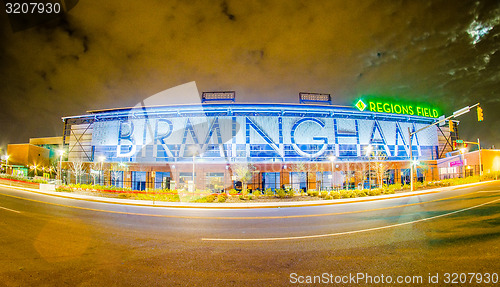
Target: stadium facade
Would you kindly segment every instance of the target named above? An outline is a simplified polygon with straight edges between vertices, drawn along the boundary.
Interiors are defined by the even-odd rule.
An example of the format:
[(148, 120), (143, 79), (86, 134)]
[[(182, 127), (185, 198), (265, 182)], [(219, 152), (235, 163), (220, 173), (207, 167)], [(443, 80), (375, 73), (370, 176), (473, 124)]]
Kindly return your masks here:
[[(210, 103), (179, 105), (124, 108), (90, 111), (86, 115), (65, 117), (63, 142), (68, 153), (66, 166), (72, 162), (86, 162), (99, 172), (105, 183), (136, 189), (161, 188), (187, 189), (192, 187), (217, 191), (240, 186), (242, 180), (248, 182), (249, 189), (286, 188), (302, 189), (365, 188), (385, 184), (409, 182), (409, 131), (415, 131), (436, 121), (437, 112), (421, 110), (421, 115), (411, 113), (391, 104), (386, 106), (369, 103), (358, 103), (355, 107), (314, 104)], [(443, 146), (440, 140), (440, 127), (432, 127), (414, 135), (411, 146), (413, 155), (419, 162), (416, 176), (418, 180), (431, 180), (438, 179), (436, 160), (442, 155)], [(252, 176), (245, 179), (241, 175), (241, 169), (250, 171)]]

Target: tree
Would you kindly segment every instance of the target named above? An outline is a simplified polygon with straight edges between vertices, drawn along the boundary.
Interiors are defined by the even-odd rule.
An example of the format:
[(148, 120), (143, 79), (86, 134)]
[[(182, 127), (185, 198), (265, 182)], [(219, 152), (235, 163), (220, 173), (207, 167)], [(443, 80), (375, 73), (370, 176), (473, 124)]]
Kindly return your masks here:
[(386, 158), (387, 160), (387, 155), (384, 151), (378, 150), (373, 150), (369, 156), (371, 158), (375, 159), (376, 161), (374, 164), (374, 168), (379, 186), (379, 188), (383, 188), (383, 180), (386, 176), (387, 167)]
[(80, 178), (85, 172), (84, 167), (84, 163), (81, 161), (72, 161), (74, 162), (70, 162), (69, 165), (71, 171), (75, 176), (76, 185), (80, 183)]
[(92, 176), (94, 184), (96, 184), (96, 179), (99, 179), (99, 184), (101, 184), (101, 180), (104, 184), (105, 180), (101, 179), (101, 175), (103, 177), (107, 170), (106, 165), (101, 160), (97, 162), (92, 162), (90, 169), (90, 175)]
[(241, 164), (235, 164), (233, 168), (233, 172), (237, 179), (237, 180), (241, 181), (242, 185), (242, 193), (246, 195), (248, 182), (252, 179), (253, 173), (256, 169), (252, 164), (247, 164), (243, 163)]

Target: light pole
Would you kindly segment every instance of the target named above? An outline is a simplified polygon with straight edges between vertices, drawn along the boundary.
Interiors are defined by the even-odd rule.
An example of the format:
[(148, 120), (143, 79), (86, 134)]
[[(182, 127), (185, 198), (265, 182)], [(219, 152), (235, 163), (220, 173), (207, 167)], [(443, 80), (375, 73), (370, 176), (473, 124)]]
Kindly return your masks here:
[(192, 177), (193, 193), (195, 190), (195, 158), (197, 151), (198, 151), (196, 146), (194, 145), (193, 145), (189, 148), (192, 153), (193, 158), (192, 163)]
[(478, 141), (478, 145), (479, 161), (479, 166), (480, 176), (484, 175), (483, 174), (482, 167), (481, 149), (480, 142), (479, 138), (477, 139)]
[(465, 161), (464, 154), (466, 150), (465, 148), (461, 148), (460, 151), (461, 155), (462, 167), (462, 178), (465, 178)]
[(10, 156), (6, 154), (6, 155), (3, 156), (3, 157), (6, 162), (6, 173), (8, 173), (8, 161)]
[(225, 168), (224, 178), (223, 189), (224, 193), (226, 193), (227, 185), (227, 175), (229, 172), (229, 165), (226, 165)]
[(347, 158), (347, 179), (346, 177), (347, 181), (347, 190), (349, 190), (350, 186), (350, 170), (349, 161)]
[(58, 176), (59, 180), (63, 181), (62, 180), (62, 159), (64, 154), (64, 150), (63, 149), (59, 149), (57, 152), (59, 156), (59, 165), (58, 172), (59, 170)]
[(368, 178), (369, 188), (371, 191), (371, 154), (373, 150), (373, 147), (370, 143), (366, 148), (366, 155), (368, 158), (368, 164), (369, 162), (368, 171)]
[(100, 164), (99, 165), (99, 184), (101, 184), (101, 173), (103, 178), (104, 177), (103, 168), (103, 163), (106, 159), (106, 157), (102, 155), (98, 157), (98, 160)]
[(334, 162), (336, 159), (336, 157), (332, 155), (328, 157), (330, 158), (329, 159), (331, 163), (331, 177), (332, 185), (332, 189), (335, 189), (335, 185), (334, 172)]

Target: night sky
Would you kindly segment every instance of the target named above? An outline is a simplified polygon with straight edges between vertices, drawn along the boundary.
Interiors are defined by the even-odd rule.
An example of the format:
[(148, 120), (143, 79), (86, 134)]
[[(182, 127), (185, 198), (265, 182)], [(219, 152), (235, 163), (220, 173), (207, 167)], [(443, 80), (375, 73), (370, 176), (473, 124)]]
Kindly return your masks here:
[[(459, 118), (461, 138), (473, 141), (479, 136), (484, 147), (500, 146), (500, 1), (345, 1), (263, 1), (136, 1), (114, 0), (100, 1), (84, 0), (58, 19), (27, 29), (14, 32), (5, 11), (0, 11), (0, 144), (27, 142), (30, 137), (62, 136), (62, 116), (79, 115), (89, 110), (133, 106), (142, 100), (163, 90), (195, 80), (199, 91), (236, 90), (237, 102), (283, 102), (298, 103), (298, 92), (332, 93), (334, 104), (351, 105), (362, 95), (376, 95), (430, 103), (440, 107), (447, 115), (465, 106), (481, 102), (486, 120), (478, 124), (475, 110)], [(183, 98), (172, 98), (169, 103), (183, 103)]]

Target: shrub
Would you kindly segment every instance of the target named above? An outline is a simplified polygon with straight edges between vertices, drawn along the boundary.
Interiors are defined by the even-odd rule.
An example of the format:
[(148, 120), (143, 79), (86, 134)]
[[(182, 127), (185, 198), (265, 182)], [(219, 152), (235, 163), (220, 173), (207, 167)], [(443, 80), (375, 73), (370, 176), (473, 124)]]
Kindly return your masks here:
[(223, 194), (219, 194), (217, 197), (217, 202), (221, 203), (226, 201), (227, 197), (227, 195)]
[(268, 196), (273, 196), (276, 194), (269, 188), (265, 190), (265, 195)]
[(320, 196), (321, 198), (325, 198), (328, 194), (328, 192), (326, 191), (321, 191)]
[(308, 196), (310, 196), (314, 197), (319, 195), (319, 191), (313, 190), (308, 190), (307, 192)]
[(359, 197), (364, 197), (368, 195), (367, 192), (367, 190), (363, 190), (365, 189), (361, 190), (355, 190), (356, 196)]
[(276, 192), (276, 197), (280, 198), (284, 198), (286, 197), (286, 193), (285, 190), (284, 190), (280, 188), (281, 189), (277, 189)]
[(57, 192), (73, 192), (73, 191), (70, 187), (65, 185), (60, 185), (62, 186), (57, 186), (56, 189)]
[(351, 190), (344, 190), (340, 191), (340, 192), (342, 196), (342, 198), (354, 198), (356, 197), (356, 193)]
[(333, 198), (334, 199), (338, 199), (342, 198), (342, 196), (340, 192), (338, 191), (333, 191), (332, 190), (331, 195)]
[(262, 195), (262, 192), (259, 190), (255, 190), (252, 194), (256, 197), (258, 197)]
[(209, 202), (210, 203), (215, 201), (216, 197), (213, 195), (208, 195), (210, 196), (206, 196), (206, 202)]
[(372, 189), (373, 195), (380, 195), (384, 193), (384, 188), (374, 188), (376, 189)]
[(286, 190), (286, 193), (288, 197), (294, 197), (295, 194), (295, 190), (290, 188)]
[(233, 188), (234, 189), (230, 189), (229, 192), (230, 195), (235, 195), (239, 193), (238, 191)]
[(323, 198), (326, 200), (330, 200), (333, 199), (332, 195), (329, 194)]

